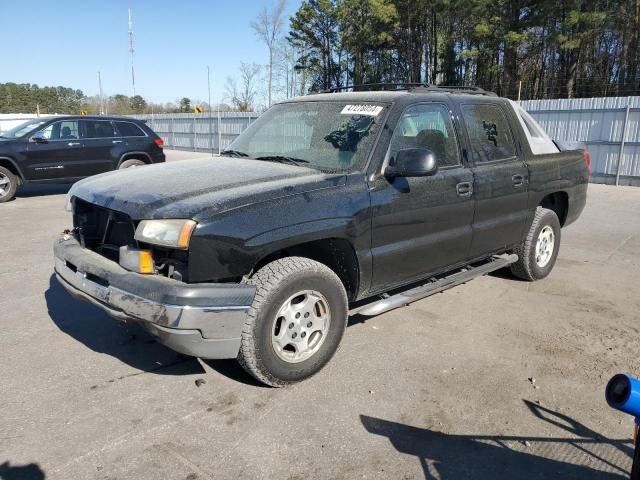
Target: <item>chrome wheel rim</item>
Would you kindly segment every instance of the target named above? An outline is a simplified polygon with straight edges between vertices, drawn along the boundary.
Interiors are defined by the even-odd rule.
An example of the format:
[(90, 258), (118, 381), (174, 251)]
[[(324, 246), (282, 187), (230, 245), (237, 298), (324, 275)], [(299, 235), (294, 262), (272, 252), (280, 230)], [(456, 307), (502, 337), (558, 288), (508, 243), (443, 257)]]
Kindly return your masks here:
[(549, 226), (545, 226), (540, 232), (536, 243), (535, 258), (536, 264), (543, 269), (550, 261), (553, 254), (555, 242), (555, 237), (553, 229)]
[(2, 173), (0, 173), (0, 198), (3, 198), (8, 195), (10, 190), (11, 190), (11, 181), (8, 176), (7, 176)]
[(290, 363), (298, 363), (308, 359), (318, 352), (326, 339), (329, 329), (331, 317), (328, 301), (321, 293), (311, 290), (305, 290), (297, 293), (288, 298), (280, 308), (272, 324), (271, 333), (272, 346), (277, 356), (284, 361)]

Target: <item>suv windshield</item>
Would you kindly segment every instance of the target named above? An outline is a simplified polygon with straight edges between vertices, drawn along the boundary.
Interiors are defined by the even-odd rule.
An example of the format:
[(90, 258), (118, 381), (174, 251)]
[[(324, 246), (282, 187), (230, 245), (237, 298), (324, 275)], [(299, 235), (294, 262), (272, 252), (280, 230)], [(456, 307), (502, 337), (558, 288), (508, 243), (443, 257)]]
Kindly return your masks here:
[(360, 104), (350, 104), (343, 102), (314, 102), (310, 101), (279, 104), (269, 109), (232, 143), (223, 153), (231, 156), (246, 157), (258, 160), (279, 162), (313, 168), (327, 172), (349, 172), (358, 170), (363, 168), (381, 122), (384, 116), (385, 105), (368, 103)]
[(49, 120), (49, 119), (33, 119), (20, 124), (12, 129), (6, 132), (0, 133), (0, 136), (4, 138), (19, 138), (36, 129)]

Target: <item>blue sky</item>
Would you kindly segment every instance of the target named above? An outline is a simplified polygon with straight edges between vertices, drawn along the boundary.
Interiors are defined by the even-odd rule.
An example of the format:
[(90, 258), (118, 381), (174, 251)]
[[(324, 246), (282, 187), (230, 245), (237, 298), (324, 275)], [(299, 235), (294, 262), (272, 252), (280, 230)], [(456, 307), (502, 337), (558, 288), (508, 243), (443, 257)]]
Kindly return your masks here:
[[(35, 83), (41, 86), (66, 86), (83, 90), (86, 95), (98, 94), (97, 71), (101, 71), (104, 94), (124, 93), (131, 96), (130, 63), (127, 35), (127, 9), (131, 7), (133, 16), (136, 78), (136, 92), (155, 102), (173, 101), (183, 96), (207, 101), (206, 66), (211, 66), (212, 103), (222, 97), (226, 76), (236, 74), (241, 61), (267, 64), (267, 48), (259, 42), (249, 24), (265, 6), (270, 7), (276, 0), (200, 0), (92, 0), (20, 1), (0, 0), (0, 22), (2, 34), (2, 52), (0, 56), (0, 82)], [(288, 32), (288, 18), (299, 6), (301, 0), (288, 0), (285, 27)]]

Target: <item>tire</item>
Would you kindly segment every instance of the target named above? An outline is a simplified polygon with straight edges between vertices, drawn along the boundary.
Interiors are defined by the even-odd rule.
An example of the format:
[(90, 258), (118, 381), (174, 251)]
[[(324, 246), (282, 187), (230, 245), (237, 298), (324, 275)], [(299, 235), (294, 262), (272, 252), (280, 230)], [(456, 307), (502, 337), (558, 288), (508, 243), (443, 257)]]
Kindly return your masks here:
[(12, 200), (15, 196), (16, 191), (18, 182), (17, 178), (11, 171), (4, 167), (0, 167), (0, 203), (4, 203)]
[(345, 289), (341, 281), (333, 271), (321, 263), (302, 257), (289, 257), (270, 262), (246, 281), (258, 289), (243, 329), (238, 360), (244, 369), (259, 381), (273, 387), (281, 387), (309, 378), (324, 367), (337, 350), (345, 330), (348, 317), (348, 303)]
[(525, 239), (522, 244), (515, 249), (515, 253), (519, 256), (519, 260), (511, 266), (511, 271), (517, 277), (529, 281), (541, 280), (550, 274), (555, 264), (559, 250), (561, 237), (561, 228), (559, 220), (555, 212), (541, 207), (537, 207), (533, 221)]
[(142, 166), (147, 164), (144, 161), (136, 159), (128, 159), (130, 160), (126, 160), (120, 164), (119, 169), (120, 170), (121, 170), (133, 167), (137, 167)]

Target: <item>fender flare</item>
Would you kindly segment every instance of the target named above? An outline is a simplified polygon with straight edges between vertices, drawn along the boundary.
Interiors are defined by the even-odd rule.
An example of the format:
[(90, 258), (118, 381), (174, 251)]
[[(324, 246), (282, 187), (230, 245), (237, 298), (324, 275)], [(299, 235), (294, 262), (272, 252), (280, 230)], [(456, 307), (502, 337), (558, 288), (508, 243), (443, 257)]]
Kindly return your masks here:
[(0, 160), (5, 160), (7, 161), (14, 167), (18, 174), (19, 179), (23, 182), (27, 181), (26, 180), (22, 171), (18, 165), (15, 161), (15, 160), (10, 157), (4, 156), (0, 156)]

